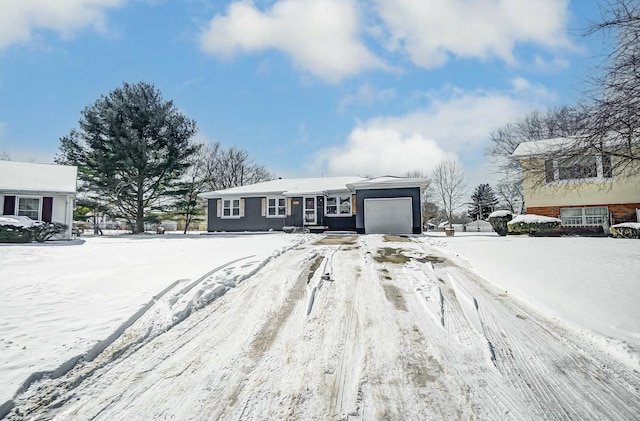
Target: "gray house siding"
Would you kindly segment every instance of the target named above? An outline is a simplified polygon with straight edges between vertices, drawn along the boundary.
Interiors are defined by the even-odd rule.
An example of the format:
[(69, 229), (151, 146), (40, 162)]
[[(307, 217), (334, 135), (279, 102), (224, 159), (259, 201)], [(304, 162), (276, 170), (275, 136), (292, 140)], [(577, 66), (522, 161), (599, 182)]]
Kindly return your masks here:
[(324, 218), (325, 224), (331, 231), (355, 231), (356, 227), (356, 217), (352, 216), (330, 217), (328, 216)]
[(412, 197), (412, 229), (414, 234), (418, 234), (422, 233), (421, 213), (420, 192), (420, 187), (414, 188), (376, 189), (365, 189), (356, 191), (356, 218), (355, 216), (356, 231), (361, 234), (365, 233), (364, 199), (390, 198)]
[(219, 231), (233, 232), (248, 231), (260, 231), (277, 230), (281, 231), (285, 223), (285, 217), (269, 218), (262, 216), (262, 198), (258, 197), (252, 198), (245, 198), (244, 211), (244, 216), (239, 218), (222, 218), (217, 216), (217, 201), (222, 199), (208, 199), (208, 232)]

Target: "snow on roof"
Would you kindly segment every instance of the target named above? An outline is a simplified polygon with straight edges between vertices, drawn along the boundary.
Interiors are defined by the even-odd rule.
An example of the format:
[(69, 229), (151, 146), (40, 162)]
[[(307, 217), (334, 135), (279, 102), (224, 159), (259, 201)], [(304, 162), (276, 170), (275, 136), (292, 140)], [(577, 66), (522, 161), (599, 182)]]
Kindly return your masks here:
[(270, 194), (287, 196), (304, 195), (327, 194), (348, 191), (347, 184), (361, 181), (367, 179), (360, 177), (350, 176), (352, 177), (332, 177), (289, 179), (280, 179), (249, 185), (236, 187), (223, 190), (201, 193), (198, 197), (207, 198), (214, 198), (226, 196), (261, 196)]
[(520, 223), (545, 223), (552, 222), (561, 223), (560, 219), (540, 215), (532, 214), (527, 214), (525, 215), (519, 215), (515, 216), (512, 220), (507, 223), (509, 225)]
[(347, 184), (347, 187), (352, 190), (361, 189), (374, 189), (391, 188), (414, 187), (426, 188), (428, 184), (428, 180), (423, 178), (412, 178), (389, 176), (384, 176), (382, 177), (373, 178)]
[(27, 192), (68, 193), (75, 194), (76, 190), (77, 167), (51, 164), (42, 164), (0, 160), (0, 192)]
[(512, 215), (512, 212), (508, 210), (496, 210), (489, 215), (488, 218), (495, 217), (502, 217), (510, 215)]
[(564, 137), (560, 137), (558, 138), (546, 139), (537, 141), (523, 142), (518, 145), (511, 156), (515, 158), (521, 158), (557, 152), (569, 147), (578, 140), (576, 138)]

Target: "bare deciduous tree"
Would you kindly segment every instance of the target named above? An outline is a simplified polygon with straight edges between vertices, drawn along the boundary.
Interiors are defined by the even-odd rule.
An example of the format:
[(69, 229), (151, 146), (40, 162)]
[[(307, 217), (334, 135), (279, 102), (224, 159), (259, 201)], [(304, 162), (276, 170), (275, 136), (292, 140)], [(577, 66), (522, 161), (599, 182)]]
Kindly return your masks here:
[(503, 178), (496, 186), (495, 192), (499, 199), (499, 206), (510, 210), (512, 213), (517, 214), (523, 213), (525, 208), (524, 203), (523, 181), (520, 173), (520, 176), (508, 177)]
[(185, 173), (177, 186), (178, 189), (176, 193), (177, 199), (175, 203), (176, 213), (186, 218), (183, 233), (186, 234), (195, 217), (202, 215), (205, 213), (198, 195), (206, 190), (206, 158), (210, 151), (210, 145), (202, 145), (198, 152), (190, 158), (191, 165)]
[[(519, 166), (516, 161), (508, 159), (520, 142), (537, 141), (559, 137), (570, 138), (568, 142), (554, 145), (540, 143), (540, 149), (534, 154), (541, 158), (522, 169), (531, 175), (533, 189), (547, 183), (549, 177), (551, 161), (556, 169), (561, 166), (575, 172), (587, 167), (585, 160), (596, 160), (606, 162), (601, 173), (614, 174), (619, 180), (640, 175), (640, 5), (637, 0), (602, 0), (601, 6), (602, 16), (601, 20), (590, 25), (585, 34), (603, 33), (611, 40), (612, 50), (595, 69), (589, 82), (591, 87), (585, 94), (581, 104), (574, 107), (565, 107), (549, 110), (546, 114), (532, 113), (520, 121), (504, 126), (491, 134), (491, 145), (487, 152), (496, 159), (499, 169), (513, 172)], [(556, 188), (578, 188), (575, 183), (556, 184)]]
[[(431, 189), (427, 188), (421, 191), (421, 204), (422, 222), (423, 226), (430, 220), (436, 217), (439, 211), (438, 207), (433, 201)], [(423, 171), (419, 170), (412, 170), (405, 173), (405, 177), (412, 178), (419, 178), (427, 180), (428, 185), (431, 182), (429, 178)]]
[(432, 171), (430, 188), (446, 216), (449, 225), (452, 225), (454, 212), (463, 205), (464, 199), (466, 196), (466, 187), (467, 185), (466, 178), (462, 169), (456, 161), (450, 160), (440, 162), (440, 164)]
[(592, 150), (612, 157), (612, 169), (619, 178), (640, 175), (640, 3), (636, 0), (603, 0), (601, 7), (602, 18), (600, 22), (593, 23), (585, 33), (589, 35), (601, 32), (613, 40), (611, 51), (599, 67), (595, 69), (595, 76), (591, 80), (592, 89), (586, 93), (590, 111), (585, 123), (585, 136), (575, 145), (575, 149)]
[(206, 147), (205, 162), (205, 177), (207, 188), (214, 190), (219, 190), (271, 180), (275, 177), (263, 165), (256, 164), (249, 156), (247, 151), (233, 147), (223, 150), (217, 142)]

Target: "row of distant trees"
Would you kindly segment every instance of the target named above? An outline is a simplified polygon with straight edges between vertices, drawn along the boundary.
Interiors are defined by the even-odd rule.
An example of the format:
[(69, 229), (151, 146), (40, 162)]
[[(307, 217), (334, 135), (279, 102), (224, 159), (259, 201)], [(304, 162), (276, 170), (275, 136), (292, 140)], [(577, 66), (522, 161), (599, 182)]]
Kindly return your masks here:
[(159, 90), (150, 84), (142, 82), (137, 84), (125, 83), (83, 110), (79, 126), (60, 140), (60, 153), (55, 157), (58, 163), (78, 166), (80, 184), (79, 189), (84, 203), (93, 209), (126, 219), (134, 233), (143, 233), (146, 219), (160, 212), (171, 210), (185, 218), (185, 233), (194, 217), (202, 213), (197, 195), (203, 191), (221, 189), (268, 180), (274, 178), (263, 165), (256, 164), (245, 150), (235, 148), (223, 149), (219, 143), (199, 144), (193, 140), (198, 129), (195, 121), (182, 114), (171, 101), (165, 101)]

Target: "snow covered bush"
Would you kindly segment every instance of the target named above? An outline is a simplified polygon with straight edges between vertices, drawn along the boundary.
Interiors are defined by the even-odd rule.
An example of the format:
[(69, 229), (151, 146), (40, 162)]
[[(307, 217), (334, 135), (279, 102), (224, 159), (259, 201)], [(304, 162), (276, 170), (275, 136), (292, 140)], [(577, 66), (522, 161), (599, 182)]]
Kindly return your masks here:
[(558, 233), (557, 229), (561, 224), (561, 220), (557, 218), (553, 218), (534, 214), (529, 214), (525, 215), (518, 215), (507, 223), (508, 233), (513, 234), (547, 235), (550, 235)]
[(502, 236), (506, 236), (508, 232), (508, 228), (507, 223), (513, 219), (513, 215), (510, 211), (506, 210), (499, 210), (491, 213), (488, 217), (488, 221), (491, 225), (495, 232)]
[(44, 222), (45, 223), (35, 225), (31, 229), (33, 233), (33, 237), (35, 241), (40, 242), (44, 242), (50, 239), (55, 235), (63, 233), (66, 229), (66, 225), (56, 222), (52, 223)]
[(640, 239), (640, 222), (636, 223), (623, 223), (611, 226), (610, 228), (610, 232), (614, 238), (627, 238)]
[(0, 243), (26, 243), (32, 241), (32, 233), (30, 228), (26, 228), (21, 226), (9, 225), (0, 225)]
[(0, 216), (0, 242), (13, 243), (25, 243), (34, 241), (41, 242), (47, 241), (55, 235), (65, 232), (66, 227), (64, 224), (35, 221), (23, 216)]

